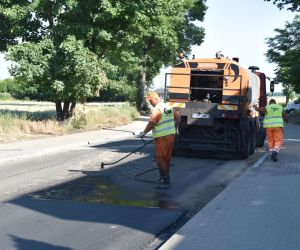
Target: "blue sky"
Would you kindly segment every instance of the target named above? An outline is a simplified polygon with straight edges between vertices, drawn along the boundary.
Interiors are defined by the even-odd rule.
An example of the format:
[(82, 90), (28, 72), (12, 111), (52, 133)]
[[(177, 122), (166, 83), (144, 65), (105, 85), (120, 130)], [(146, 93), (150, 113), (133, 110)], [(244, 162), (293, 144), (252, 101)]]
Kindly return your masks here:
[[(284, 27), (286, 21), (292, 21), (296, 13), (285, 10), (280, 10), (270, 2), (266, 2), (263, 0), (207, 0), (208, 9), (204, 21), (200, 25), (205, 28), (206, 36), (203, 44), (198, 47), (194, 46), (192, 52), (197, 58), (204, 57), (214, 57), (216, 51), (222, 50), (224, 55), (230, 57), (239, 57), (241, 65), (247, 68), (251, 65), (259, 66), (261, 71), (272, 78), (274, 75), (273, 71), (276, 66), (267, 62), (264, 55), (268, 48), (265, 42), (265, 38), (275, 36), (274, 29)], [(4, 61), (3, 55), (0, 55), (0, 80), (9, 77), (7, 68), (10, 64)], [(155, 78), (154, 83), (156, 88), (162, 85), (164, 81), (164, 74), (166, 70), (162, 70), (161, 74)], [(280, 87), (276, 86), (275, 91), (281, 91)]]
[[(239, 57), (240, 64), (246, 68), (253, 65), (260, 67), (260, 71), (265, 73), (268, 77), (274, 77), (274, 70), (277, 65), (268, 63), (264, 55), (268, 48), (265, 42), (265, 38), (272, 37), (277, 33), (273, 32), (275, 28), (284, 28), (286, 21), (291, 22), (296, 14), (286, 10), (280, 10), (270, 2), (266, 2), (263, 0), (208, 0), (207, 3), (208, 8), (204, 20), (200, 25), (205, 28), (206, 34), (203, 45), (193, 47), (192, 54), (195, 54), (196, 58), (207, 58), (214, 57), (217, 51), (223, 51), (224, 55), (230, 58), (235, 57)], [(164, 80), (163, 75), (166, 70), (161, 70), (162, 74), (154, 79), (155, 88), (159, 87)], [(275, 91), (281, 91), (281, 86), (275, 85)]]

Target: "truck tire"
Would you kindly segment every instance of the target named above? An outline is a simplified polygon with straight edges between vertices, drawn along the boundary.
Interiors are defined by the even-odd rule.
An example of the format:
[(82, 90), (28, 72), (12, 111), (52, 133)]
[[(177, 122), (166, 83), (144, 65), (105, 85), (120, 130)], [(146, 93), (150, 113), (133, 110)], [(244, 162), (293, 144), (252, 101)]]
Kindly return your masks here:
[(251, 137), (250, 135), (251, 140), (250, 155), (254, 154), (257, 143), (256, 141), (257, 137), (256, 128), (256, 122), (255, 120), (251, 120)]
[(266, 137), (266, 132), (264, 128), (262, 127), (260, 128), (259, 129), (257, 135), (256, 146), (258, 147), (262, 147), (264, 146), (264, 142)]
[(250, 122), (247, 118), (244, 123), (244, 128), (241, 132), (242, 138), (241, 136), (242, 140), (241, 155), (241, 159), (247, 159), (249, 157), (251, 149), (251, 135), (252, 133), (250, 132), (251, 130)]

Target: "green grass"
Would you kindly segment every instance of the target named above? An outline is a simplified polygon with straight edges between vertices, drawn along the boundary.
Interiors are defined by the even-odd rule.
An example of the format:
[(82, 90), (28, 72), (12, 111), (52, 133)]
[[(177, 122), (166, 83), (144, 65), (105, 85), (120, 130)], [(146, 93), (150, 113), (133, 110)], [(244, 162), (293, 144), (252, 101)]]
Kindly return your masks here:
[(62, 122), (55, 121), (55, 108), (54, 104), (48, 103), (40, 103), (28, 102), (16, 103), (0, 102), (0, 141), (4, 142), (24, 138), (49, 135), (58, 135), (65, 134), (80, 130), (81, 131), (98, 129), (104, 127), (111, 127), (128, 123), (139, 117), (139, 114), (134, 107), (127, 103), (120, 104), (112, 106), (99, 106), (95, 105), (91, 106), (87, 105), (77, 105), (73, 118)]
[(104, 106), (93, 108), (89, 107), (88, 109), (82, 109), (82, 107), (77, 109), (71, 123), (73, 128), (88, 129), (95, 129), (101, 127), (109, 127), (118, 125), (125, 124), (136, 119), (139, 115), (135, 108), (131, 106), (127, 103), (116, 106)]

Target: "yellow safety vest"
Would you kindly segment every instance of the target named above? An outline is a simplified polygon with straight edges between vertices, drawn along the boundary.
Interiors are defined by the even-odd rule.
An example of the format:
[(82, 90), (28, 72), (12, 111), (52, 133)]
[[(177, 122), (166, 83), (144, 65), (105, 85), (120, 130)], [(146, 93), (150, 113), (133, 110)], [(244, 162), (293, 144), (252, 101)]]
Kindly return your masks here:
[(279, 127), (283, 127), (283, 120), (282, 116), (283, 108), (281, 105), (277, 104), (266, 105), (266, 115), (264, 119), (263, 124), (264, 128)]
[(152, 134), (154, 138), (170, 135), (175, 134), (175, 126), (173, 109), (172, 107), (164, 103), (160, 102), (154, 107), (158, 108), (161, 113), (161, 117), (160, 121), (156, 124), (152, 131)]

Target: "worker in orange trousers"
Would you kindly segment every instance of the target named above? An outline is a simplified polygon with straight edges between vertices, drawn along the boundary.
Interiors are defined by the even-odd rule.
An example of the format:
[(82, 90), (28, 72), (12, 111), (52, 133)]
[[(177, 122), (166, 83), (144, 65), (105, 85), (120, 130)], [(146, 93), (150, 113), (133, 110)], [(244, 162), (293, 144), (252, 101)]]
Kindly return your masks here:
[(288, 118), (281, 105), (277, 104), (275, 100), (271, 99), (268, 106), (263, 107), (259, 107), (256, 105), (252, 106), (256, 109), (254, 110), (265, 113), (265, 117), (263, 123), (264, 128), (266, 128), (268, 143), (268, 147), (270, 152), (271, 158), (273, 161), (277, 161), (277, 157), (281, 147), (283, 144), (283, 134), (284, 120), (287, 124), (288, 122)]
[(158, 166), (160, 175), (159, 184), (157, 188), (170, 188), (170, 176), (169, 174), (173, 148), (174, 142), (174, 136), (176, 132), (176, 128), (179, 123), (180, 119), (180, 114), (174, 108), (163, 102), (161, 100), (159, 96), (156, 92), (150, 92), (146, 98), (149, 102), (153, 108), (152, 113), (144, 130), (145, 131), (140, 132), (138, 136), (143, 137), (147, 133), (152, 130), (152, 134), (154, 138), (155, 144), (155, 152), (156, 162)]

